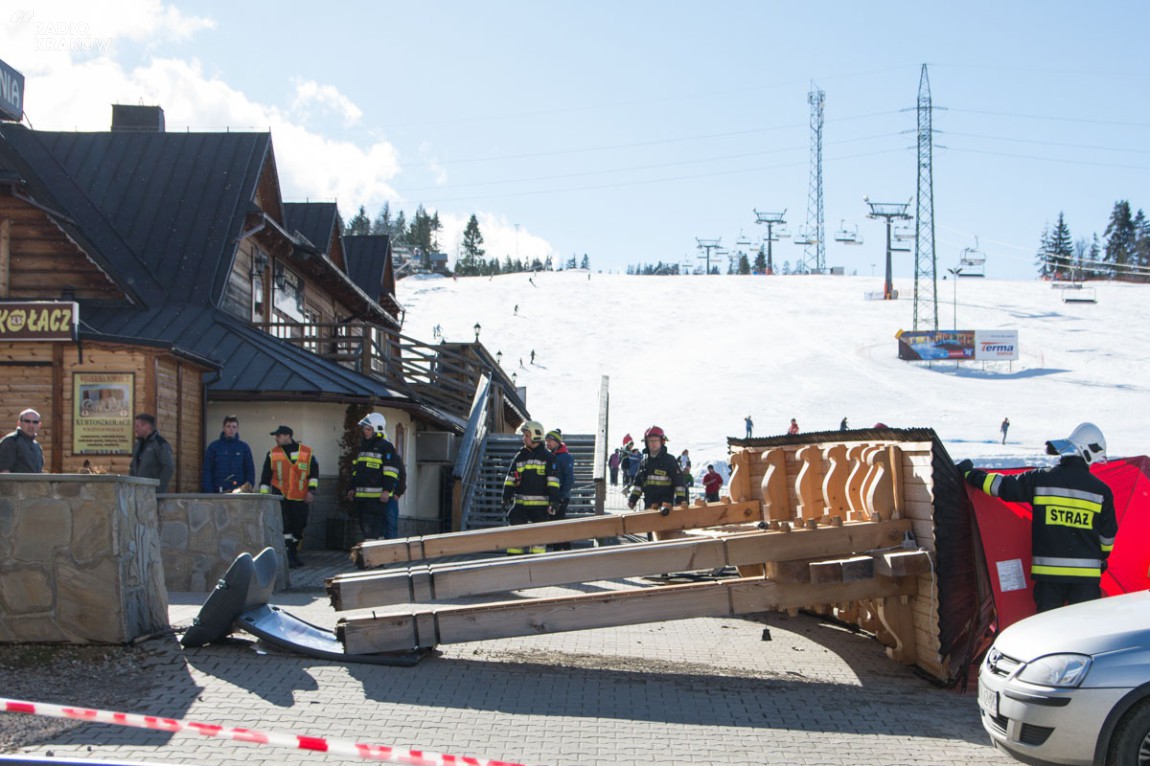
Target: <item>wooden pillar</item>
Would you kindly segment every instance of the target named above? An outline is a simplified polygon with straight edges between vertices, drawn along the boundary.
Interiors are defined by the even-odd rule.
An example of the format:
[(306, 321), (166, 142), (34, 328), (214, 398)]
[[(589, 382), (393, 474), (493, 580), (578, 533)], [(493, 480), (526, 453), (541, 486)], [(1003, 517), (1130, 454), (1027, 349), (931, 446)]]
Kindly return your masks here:
[(11, 230), (11, 220), (6, 218), (0, 221), (0, 299), (6, 299), (10, 297), (10, 278), (11, 256), (10, 236)]
[(849, 505), (847, 499), (847, 482), (850, 466), (847, 460), (847, 445), (839, 443), (828, 447), (824, 451), (823, 455), (828, 464), (828, 468), (822, 484), (822, 493), (827, 515), (845, 520), (849, 513)]
[[(52, 392), (50, 420), (52, 431), (52, 437), (50, 442), (51, 454), (50, 469), (52, 473), (63, 473), (64, 434), (65, 428), (64, 398), (63, 393), (66, 377), (64, 373), (64, 342), (52, 343)], [(71, 433), (71, 426), (67, 430)]]
[(790, 506), (786, 483), (786, 471), (785, 467), (786, 455), (783, 449), (770, 449), (762, 453), (762, 461), (767, 465), (762, 481), (763, 505), (767, 521), (790, 521), (794, 515)]
[(797, 514), (801, 519), (816, 519), (823, 515), (824, 504), (822, 499), (821, 450), (817, 445), (808, 445), (796, 451), (796, 457), (801, 463), (795, 482), (795, 492), (798, 503)]

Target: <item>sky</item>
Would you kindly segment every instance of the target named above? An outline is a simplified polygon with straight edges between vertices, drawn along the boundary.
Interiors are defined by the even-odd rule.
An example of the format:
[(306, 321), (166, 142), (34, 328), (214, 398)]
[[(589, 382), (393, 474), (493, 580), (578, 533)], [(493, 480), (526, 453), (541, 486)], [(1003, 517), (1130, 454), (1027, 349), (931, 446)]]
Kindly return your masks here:
[[(1145, 333), (1123, 331), (1132, 316), (1143, 316), (1147, 286), (1105, 282), (1094, 287), (1097, 303), (1063, 303), (1061, 291), (1036, 280), (964, 279), (949, 282), (938, 305), (942, 329), (1018, 330), (1018, 361), (910, 363), (898, 360), (896, 331), (912, 328), (911, 280), (896, 279), (900, 300), (866, 300), (866, 294), (881, 289), (881, 279), (864, 276), (635, 276), (570, 271), (555, 273), (501, 275), (493, 278), (408, 277), (398, 282), (397, 297), (406, 310), (404, 333), (429, 339), (438, 323), (447, 341), (471, 341), (478, 321), (481, 341), (525, 390), (529, 413), (547, 429), (558, 427), (566, 433), (595, 433), (601, 378), (607, 375), (610, 400), (610, 447), (619, 446), (628, 432), (639, 443), (645, 428), (657, 424), (667, 432), (674, 455), (688, 449), (696, 467), (727, 458), (727, 436), (743, 437), (745, 416), (752, 416), (755, 436), (783, 435), (793, 417), (803, 432), (836, 430), (845, 416), (851, 428), (868, 428), (880, 422), (893, 427), (934, 429), (955, 462), (966, 457), (985, 467), (1048, 465), (1045, 441), (1066, 437), (1083, 421), (1094, 422), (1105, 434), (1111, 458), (1150, 454), (1150, 417), (1144, 371), (1150, 340)], [(1004, 417), (1012, 422), (1004, 445), (999, 428)]]
[[(1103, 234), (1114, 202), (1128, 199), (1134, 211), (1150, 205), (1150, 150), (1143, 140), (1150, 123), (1144, 85), (1150, 73), (1142, 32), (1150, 23), (1150, 4), (1135, 2), (968, 2), (963, 4), (724, 2), (717, 3), (460, 1), (308, 3), (13, 0), (0, 27), (0, 58), (25, 75), (25, 123), (42, 130), (107, 130), (111, 103), (160, 104), (169, 131), (271, 130), (285, 200), (337, 201), (346, 219), (362, 205), (373, 218), (385, 202), (411, 216), (419, 203), (441, 216), (440, 247), (454, 259), (466, 220), (476, 214), (489, 257), (588, 259), (593, 270), (620, 271), (636, 263), (704, 264), (696, 239), (719, 239), (729, 252), (756, 248), (765, 234), (753, 211), (782, 213), (793, 236), (808, 223), (811, 142), (809, 91), (824, 91), (822, 163), (827, 266), (866, 276), (884, 271), (884, 230), (863, 201), (913, 203), (918, 182), (915, 107), (924, 63), (932, 96), (935, 251), (940, 275), (972, 247), (985, 254), (987, 276), (1017, 280), (1034, 279), (1034, 257), (1044, 228), (1062, 212), (1075, 240)], [(775, 265), (797, 264), (805, 252), (792, 238), (773, 243)], [(913, 253), (895, 253), (894, 275), (913, 275)], [(835, 242), (838, 230), (858, 231), (863, 245)]]

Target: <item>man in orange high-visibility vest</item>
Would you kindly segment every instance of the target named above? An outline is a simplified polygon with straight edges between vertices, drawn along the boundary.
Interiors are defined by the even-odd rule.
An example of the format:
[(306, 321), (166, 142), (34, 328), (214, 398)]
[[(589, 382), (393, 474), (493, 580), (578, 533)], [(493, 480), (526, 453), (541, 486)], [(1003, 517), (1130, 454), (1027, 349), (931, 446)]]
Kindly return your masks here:
[(294, 431), (284, 424), (269, 434), (275, 437), (276, 445), (266, 456), (262, 471), (260, 493), (282, 495), (281, 505), (285, 546), (289, 567), (296, 568), (305, 565), (297, 552), (307, 523), (309, 510), (318, 486), (318, 463), (309, 446), (294, 442)]

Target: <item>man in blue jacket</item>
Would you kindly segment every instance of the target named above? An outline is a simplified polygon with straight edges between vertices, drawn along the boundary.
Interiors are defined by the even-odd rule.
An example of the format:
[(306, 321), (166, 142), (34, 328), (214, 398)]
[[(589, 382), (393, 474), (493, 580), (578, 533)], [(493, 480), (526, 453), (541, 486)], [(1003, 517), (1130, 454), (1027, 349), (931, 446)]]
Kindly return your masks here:
[(203, 493), (229, 493), (245, 485), (248, 491), (253, 491), (255, 484), (254, 461), (251, 449), (238, 435), (238, 418), (234, 415), (228, 415), (224, 417), (220, 438), (209, 444), (205, 452), (203, 463), (201, 489)]

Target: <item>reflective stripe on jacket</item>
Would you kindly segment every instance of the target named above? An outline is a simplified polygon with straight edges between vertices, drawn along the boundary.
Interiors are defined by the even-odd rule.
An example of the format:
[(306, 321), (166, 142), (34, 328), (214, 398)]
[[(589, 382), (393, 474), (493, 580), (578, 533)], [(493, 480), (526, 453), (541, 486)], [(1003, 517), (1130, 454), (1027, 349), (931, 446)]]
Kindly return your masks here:
[(293, 458), (289, 456), (283, 447), (277, 446), (269, 452), (272, 470), (271, 484), (288, 500), (304, 500), (308, 492), (319, 486), (317, 479), (310, 476), (312, 451), (310, 447), (300, 444)]
[(399, 485), (404, 468), (395, 448), (385, 437), (375, 437), (361, 443), (360, 450), (355, 459), (352, 470), (352, 485), (357, 499), (379, 499), (383, 492), (394, 493)]
[(1067, 582), (1080, 582), (1084, 579), (1100, 579), (1103, 563), (1110, 555), (1118, 529), (1112, 492), (1104, 482), (1091, 474), (1087, 465), (1080, 456), (1063, 457), (1056, 467), (1011, 476), (987, 473), (973, 468), (965, 477), (969, 483), (986, 493), (1010, 502), (1024, 502), (1032, 505), (1032, 554), (1031, 575), (1033, 579)]

